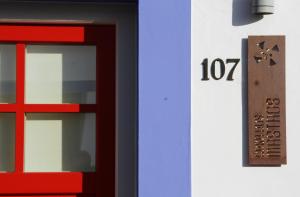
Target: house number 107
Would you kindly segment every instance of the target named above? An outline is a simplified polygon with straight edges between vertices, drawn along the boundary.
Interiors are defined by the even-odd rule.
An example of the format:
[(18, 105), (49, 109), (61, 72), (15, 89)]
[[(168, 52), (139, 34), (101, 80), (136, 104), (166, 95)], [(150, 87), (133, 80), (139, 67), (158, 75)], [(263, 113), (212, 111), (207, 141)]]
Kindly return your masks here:
[[(210, 66), (210, 73), (211, 77), (215, 80), (219, 80), (223, 78), (225, 74), (225, 64), (223, 60), (219, 58), (215, 58), (217, 59), (213, 60)], [(233, 65), (230, 70), (227, 76), (226, 80), (229, 81), (233, 81), (233, 74), (235, 70), (236, 67), (240, 61), (240, 59), (226, 59), (226, 64), (230, 64), (232, 63)], [(207, 81), (209, 80), (208, 60), (208, 58), (205, 58), (201, 64), (202, 66), (202, 81)], [(216, 72), (216, 67), (219, 67), (220, 72), (217, 75)]]

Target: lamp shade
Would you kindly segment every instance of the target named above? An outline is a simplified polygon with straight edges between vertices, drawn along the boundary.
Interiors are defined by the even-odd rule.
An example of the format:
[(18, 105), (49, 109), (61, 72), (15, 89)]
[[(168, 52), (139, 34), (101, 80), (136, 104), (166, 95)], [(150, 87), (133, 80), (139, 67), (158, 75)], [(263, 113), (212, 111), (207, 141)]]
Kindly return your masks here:
[(273, 14), (274, 12), (274, 0), (252, 0), (252, 12), (253, 14), (262, 15)]

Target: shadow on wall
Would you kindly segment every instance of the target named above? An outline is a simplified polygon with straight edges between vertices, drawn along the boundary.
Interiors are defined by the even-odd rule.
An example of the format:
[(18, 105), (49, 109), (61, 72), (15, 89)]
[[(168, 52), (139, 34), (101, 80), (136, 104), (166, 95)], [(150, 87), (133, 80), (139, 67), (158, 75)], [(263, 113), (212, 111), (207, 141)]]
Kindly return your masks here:
[(235, 26), (241, 26), (246, 25), (257, 22), (263, 18), (264, 17), (260, 15), (256, 15), (252, 14), (251, 10), (251, 6), (252, 0), (233, 0), (232, 7), (232, 25)]
[(241, 50), (242, 76), (242, 80), (241, 84), (242, 90), (241, 89), (242, 95), (242, 166), (247, 168), (248, 164), (248, 88), (247, 84), (248, 78), (247, 72), (248, 52), (248, 39), (244, 38), (243, 38), (241, 42)]

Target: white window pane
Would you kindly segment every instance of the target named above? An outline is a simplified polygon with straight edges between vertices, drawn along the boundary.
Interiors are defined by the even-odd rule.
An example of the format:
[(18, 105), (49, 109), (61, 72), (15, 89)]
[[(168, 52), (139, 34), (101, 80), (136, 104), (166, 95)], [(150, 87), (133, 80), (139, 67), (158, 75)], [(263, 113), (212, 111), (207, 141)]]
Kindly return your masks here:
[(95, 113), (26, 113), (25, 132), (25, 172), (47, 172), (82, 171), (86, 172), (91, 171), (95, 171), (95, 152), (96, 148), (95, 139)]
[(96, 97), (96, 46), (54, 45), (28, 45), (26, 48), (26, 79), (25, 86), (26, 93), (25, 95), (27, 103), (80, 103), (84, 104), (86, 103), (90, 104), (95, 103)]
[(16, 49), (15, 45), (4, 44), (0, 44), (0, 103), (15, 103), (16, 99)]
[(0, 171), (3, 172), (10, 172), (14, 171), (15, 165), (15, 118), (15, 113), (0, 113)]

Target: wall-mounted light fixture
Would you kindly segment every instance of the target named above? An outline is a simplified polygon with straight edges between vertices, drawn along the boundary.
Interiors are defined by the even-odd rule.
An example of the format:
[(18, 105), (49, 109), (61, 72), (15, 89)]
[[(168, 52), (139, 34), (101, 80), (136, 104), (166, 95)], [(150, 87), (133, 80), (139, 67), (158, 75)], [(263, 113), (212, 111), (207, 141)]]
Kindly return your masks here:
[(273, 14), (274, 12), (274, 0), (252, 0), (252, 13), (258, 15), (262, 15)]

